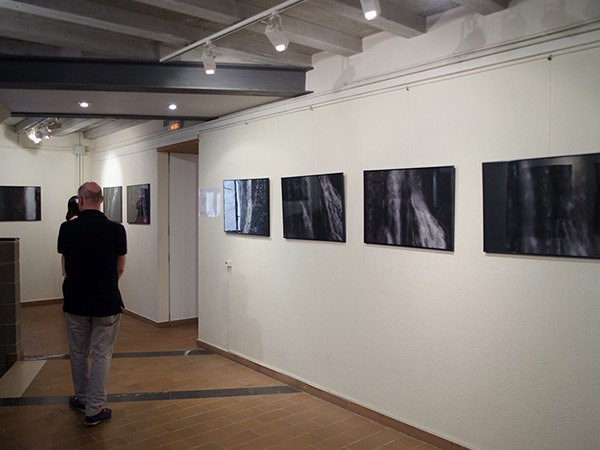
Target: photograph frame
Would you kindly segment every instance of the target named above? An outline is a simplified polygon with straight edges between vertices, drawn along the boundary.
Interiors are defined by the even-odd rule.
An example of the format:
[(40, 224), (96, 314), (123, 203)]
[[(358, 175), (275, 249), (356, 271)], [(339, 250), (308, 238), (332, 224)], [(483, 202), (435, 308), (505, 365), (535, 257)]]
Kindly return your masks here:
[(122, 186), (113, 186), (111, 187), (104, 187), (103, 190), (104, 201), (103, 204), (103, 210), (106, 217), (113, 221), (118, 223), (122, 223), (123, 218), (122, 197)]
[(384, 245), (454, 252), (455, 244), (455, 166), (433, 166), (431, 167), (403, 168), (368, 170), (363, 171), (363, 218), (364, 222), (363, 237), (366, 244)]
[(270, 178), (249, 178), (247, 179), (233, 179), (223, 180), (223, 205), (224, 231), (228, 233), (270, 237)]
[(127, 187), (127, 224), (151, 225), (150, 196), (150, 183), (145, 184), (129, 185)]
[(287, 177), (281, 178), (283, 227), (283, 234), (284, 238), (346, 243), (345, 177), (343, 172)]
[(483, 213), (483, 252), (491, 254), (501, 254), (600, 259), (600, 153), (590, 153), (487, 162), (482, 163)]
[(41, 186), (12, 186), (4, 185), (0, 187), (0, 222), (33, 221), (42, 221), (42, 207)]

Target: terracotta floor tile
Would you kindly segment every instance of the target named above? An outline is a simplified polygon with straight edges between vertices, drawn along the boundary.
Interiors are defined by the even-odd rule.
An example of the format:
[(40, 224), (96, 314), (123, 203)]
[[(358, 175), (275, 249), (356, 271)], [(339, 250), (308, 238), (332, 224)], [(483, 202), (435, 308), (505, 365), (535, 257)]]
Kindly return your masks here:
[(179, 442), (171, 443), (157, 447), (158, 450), (164, 449), (165, 450), (185, 450), (189, 449), (194, 448), (194, 447), (184, 441), (177, 441)]
[(348, 445), (355, 441), (355, 439), (345, 434), (336, 434), (336, 435), (326, 438), (318, 442), (317, 448), (321, 450), (331, 450), (343, 448), (349, 448)]
[(222, 431), (229, 435), (239, 434), (245, 431), (251, 430), (257, 427), (261, 426), (261, 423), (253, 419), (245, 419), (247, 420), (237, 421), (232, 423), (221, 428)]
[(266, 413), (262, 412), (261, 408), (257, 408), (255, 412), (257, 413), (256, 420), (262, 423), (270, 423), (276, 420), (287, 417), (293, 415), (293, 413), (283, 409), (279, 409)]
[[(123, 438), (127, 444), (133, 444), (150, 440), (154, 440), (154, 437), (165, 433), (167, 431), (161, 426), (156, 426), (152, 428), (147, 428), (143, 430), (139, 430), (123, 436)], [(159, 445), (161, 444), (158, 441), (155, 442)]]
[(121, 448), (128, 450), (141, 450), (152, 449), (160, 447), (162, 445), (158, 441), (152, 438), (150, 438), (125, 445)]
[(201, 433), (208, 432), (213, 430), (217, 430), (233, 423), (233, 422), (228, 416), (214, 417), (210, 417), (210, 415), (207, 415), (202, 422), (190, 427)]
[(279, 420), (270, 422), (253, 428), (253, 432), (261, 436), (267, 436), (271, 434), (283, 431), (288, 429), (292, 427), (291, 424), (283, 420)]
[(196, 431), (190, 428), (186, 428), (166, 433), (161, 435), (155, 436), (155, 439), (164, 445), (174, 443), (196, 435)]
[(420, 441), (405, 435), (381, 447), (382, 449), (391, 450), (412, 450), (420, 447), (424, 443)]
[[(346, 432), (352, 429), (352, 426), (342, 421), (323, 426), (315, 431), (318, 435), (325, 438), (338, 435)], [(319, 423), (317, 420), (315, 423)]]
[(314, 433), (306, 433), (302, 435), (285, 442), (282, 445), (289, 449), (298, 449), (307, 447), (322, 441), (321, 437)]
[(118, 438), (109, 439), (101, 442), (97, 442), (83, 447), (82, 448), (86, 450), (103, 450), (122, 447), (128, 444), (122, 437), (116, 437)]
[(398, 432), (388, 429), (382, 431), (368, 436), (349, 445), (348, 444), (348, 448), (352, 450), (369, 450), (381, 447), (388, 444), (393, 441), (397, 438)]
[(259, 436), (250, 430), (246, 430), (241, 432), (232, 434), (227, 432), (227, 437), (220, 439), (215, 440), (215, 444), (227, 449), (234, 447), (245, 445), (259, 438)]
[(371, 435), (381, 431), (386, 428), (381, 425), (374, 422), (369, 422), (365, 424), (351, 429), (346, 433), (349, 435), (356, 438), (358, 440), (363, 439)]
[(317, 415), (314, 420), (314, 421), (319, 423), (323, 425), (327, 425), (342, 421), (350, 417), (354, 414), (341, 408), (336, 410), (332, 411), (322, 415)]
[(202, 445), (194, 446), (193, 448), (197, 449), (206, 450), (223, 450), (223, 447), (222, 447), (218, 445), (213, 442), (214, 443), (209, 443)]
[(219, 439), (227, 438), (227, 434), (223, 431), (219, 429), (211, 430), (206, 432), (202, 432), (190, 438), (186, 439), (186, 441), (194, 446), (201, 444), (212, 443)]
[(297, 424), (300, 423), (308, 421), (314, 422), (315, 414), (309, 410), (310, 411), (304, 411), (286, 416), (285, 420), (291, 423)]

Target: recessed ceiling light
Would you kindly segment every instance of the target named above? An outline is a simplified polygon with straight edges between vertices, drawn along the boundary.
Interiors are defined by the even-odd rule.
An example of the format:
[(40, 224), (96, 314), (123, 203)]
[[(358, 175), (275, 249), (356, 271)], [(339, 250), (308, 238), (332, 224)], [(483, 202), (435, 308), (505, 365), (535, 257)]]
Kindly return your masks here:
[(177, 109), (177, 105), (175, 104), (171, 104), (167, 107), (171, 110), (175, 110)]
[(79, 104), (79, 106), (83, 108), (87, 108), (91, 106), (91, 102), (85, 101), (80, 101)]

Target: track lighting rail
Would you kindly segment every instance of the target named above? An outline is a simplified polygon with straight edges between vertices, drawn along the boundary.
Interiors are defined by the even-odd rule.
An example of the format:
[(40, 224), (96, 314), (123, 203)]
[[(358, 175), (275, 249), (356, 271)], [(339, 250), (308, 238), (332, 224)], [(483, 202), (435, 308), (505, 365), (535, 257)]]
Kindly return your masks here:
[(287, 0), (287, 1), (253, 16), (243, 20), (229, 27), (203, 39), (193, 43), (158, 60), (162, 63), (167, 62), (179, 56), (204, 45), (208, 42), (212, 42), (230, 35), (238, 31), (270, 17), (274, 14), (280, 13), (307, 0)]

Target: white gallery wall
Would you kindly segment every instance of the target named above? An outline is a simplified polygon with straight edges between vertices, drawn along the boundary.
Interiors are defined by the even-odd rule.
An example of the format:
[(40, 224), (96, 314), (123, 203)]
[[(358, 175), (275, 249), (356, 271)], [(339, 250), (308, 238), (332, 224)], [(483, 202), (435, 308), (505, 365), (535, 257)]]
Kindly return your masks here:
[[(188, 273), (190, 269), (195, 272), (197, 261), (196, 244), (184, 248), (178, 240), (180, 229), (196, 228), (195, 222), (192, 226), (186, 222), (191, 210), (197, 211), (193, 204), (196, 200), (197, 174), (197, 161), (180, 155), (174, 157), (171, 169), (168, 154), (156, 152), (159, 147), (196, 138), (196, 132), (190, 129), (172, 133), (164, 130), (162, 123), (151, 123), (96, 140), (91, 165), (92, 177), (103, 186), (123, 186), (123, 224), (127, 230), (128, 248), (125, 272), (120, 281), (120, 288), (126, 309), (155, 323), (167, 323), (171, 320), (196, 317), (197, 305), (184, 295), (195, 290), (195, 279), (190, 281)], [(127, 186), (150, 183), (150, 224), (127, 224)], [(177, 234), (175, 244), (179, 252), (173, 263), (176, 267), (185, 267), (185, 283), (194, 283), (194, 287), (180, 286), (180, 280), (175, 277), (175, 303), (172, 312), (178, 317), (171, 317), (169, 244), (171, 220)], [(174, 217), (170, 218), (170, 179), (174, 182)], [(181, 200), (185, 194), (185, 200), (192, 202), (189, 210), (184, 212)], [(191, 187), (190, 192), (182, 193), (183, 187)]]
[[(92, 171), (97, 182), (103, 187), (122, 186), (123, 204), (123, 224), (126, 228), (128, 243), (128, 253), (126, 259), (126, 269), (120, 281), (120, 288), (126, 308), (142, 316), (156, 321), (158, 317), (158, 258), (157, 253), (158, 229), (156, 212), (158, 207), (157, 199), (158, 169), (157, 160), (158, 156), (155, 148), (148, 149), (117, 156), (112, 154), (108, 155), (96, 154), (92, 164)], [(151, 219), (150, 224), (127, 224), (127, 186), (150, 183), (150, 209)]]
[[(269, 177), (271, 181), (271, 237), (265, 238), (223, 233), (223, 218), (199, 217), (199, 339), (414, 426), (463, 445), (479, 449), (591, 449), (600, 447), (600, 364), (599, 303), (600, 269), (599, 260), (487, 254), (483, 253), (482, 162), (598, 152), (600, 105), (600, 40), (598, 32), (600, 1), (512, 1), (510, 10), (483, 18), (469, 15), (442, 25), (443, 17), (427, 35), (408, 41), (383, 35), (368, 39), (364, 55), (346, 59), (323, 55), (316, 59), (308, 87), (315, 95), (233, 116), (200, 128), (199, 189), (221, 188), (224, 179)], [(451, 252), (363, 244), (363, 170), (455, 165), (456, 171), (455, 250)], [(344, 172), (347, 243), (335, 243), (286, 239), (282, 238), (281, 177)], [(527, 47), (509, 50), (501, 46), (460, 64), (455, 61), (457, 48), (514, 42), (529, 37)], [(436, 53), (438, 45), (446, 49), (447, 64)], [(561, 34), (578, 22), (582, 26), (572, 35)], [(537, 40), (537, 34), (550, 35), (556, 30), (556, 39)], [(225, 268), (224, 260), (232, 260), (232, 270)], [(413, 52), (424, 48), (421, 61)]]
[[(6, 127), (2, 127), (0, 135), (0, 186), (41, 186), (41, 221), (0, 222), (0, 237), (20, 237), (20, 279), (21, 301), (51, 300), (62, 298), (62, 278), (60, 256), (57, 252), (57, 239), (60, 226), (65, 219), (68, 198), (76, 194), (79, 184), (80, 162), (79, 157), (73, 154), (73, 145), (78, 144), (75, 136), (56, 138), (36, 146), (24, 136), (17, 136)], [(90, 172), (87, 161), (81, 165), (82, 176)]]

